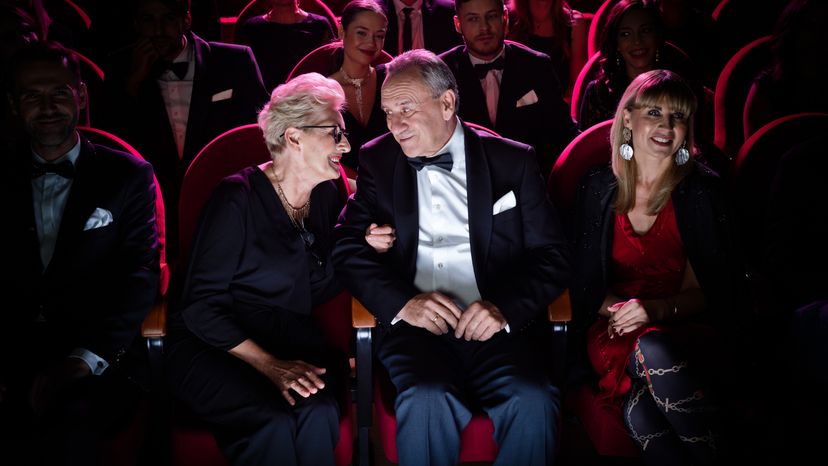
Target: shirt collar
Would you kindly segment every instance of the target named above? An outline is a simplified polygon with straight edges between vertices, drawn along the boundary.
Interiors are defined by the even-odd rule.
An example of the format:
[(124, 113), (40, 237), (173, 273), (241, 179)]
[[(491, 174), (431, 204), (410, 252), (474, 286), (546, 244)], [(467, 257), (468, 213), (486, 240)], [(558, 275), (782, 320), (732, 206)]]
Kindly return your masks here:
[(402, 13), (403, 8), (413, 8), (412, 13), (420, 11), (422, 6), (423, 0), (416, 0), (413, 4), (409, 5), (402, 2), (402, 0), (393, 0), (397, 14), (398, 16), (403, 14)]
[(501, 57), (505, 57), (505, 44), (503, 44), (499, 53), (495, 57), (490, 60), (483, 60), (476, 57), (470, 53), (468, 53), (469, 57), (471, 61), (472, 65), (490, 63), (496, 60)]

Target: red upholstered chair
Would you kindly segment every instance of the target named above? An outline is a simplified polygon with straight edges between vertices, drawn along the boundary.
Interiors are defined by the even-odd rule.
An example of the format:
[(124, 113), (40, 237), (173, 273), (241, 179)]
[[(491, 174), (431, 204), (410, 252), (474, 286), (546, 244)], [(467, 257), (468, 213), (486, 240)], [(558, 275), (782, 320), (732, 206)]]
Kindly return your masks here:
[[(246, 20), (254, 16), (265, 14), (268, 10), (268, 0), (251, 0), (239, 13), (236, 19), (233, 35), (234, 43), (237, 36), (237, 30)], [(299, 0), (299, 4), (300, 8), (307, 12), (314, 13), (327, 18), (335, 35), (337, 30), (337, 17), (327, 5), (321, 0)], [(290, 44), (274, 44), (274, 46), (290, 46)]]
[[(179, 203), (180, 247), (182, 261), (186, 260), (197, 225), (200, 213), (216, 185), (224, 178), (246, 167), (259, 164), (270, 160), (270, 154), (265, 144), (261, 130), (255, 123), (232, 129), (219, 136), (205, 146), (189, 166), (182, 184)], [(186, 413), (177, 410), (173, 417), (173, 465), (178, 466), (198, 465), (203, 466), (227, 466), (227, 462), (220, 451), (211, 433), (201, 424)], [(329, 343), (347, 354), (352, 353), (349, 346), (351, 331), (348, 313), (351, 298), (347, 293), (343, 293), (330, 301), (314, 309), (313, 314), (319, 323)], [(353, 449), (353, 426), (350, 393), (346, 393), (340, 423), (340, 437), (335, 453), (337, 466), (350, 465)], [(343, 205), (351, 191), (346, 183), (340, 183)], [(344, 172), (340, 167), (340, 172), (344, 181)]]
[(743, 114), (746, 100), (753, 81), (757, 74), (771, 64), (771, 53), (770, 48), (771, 36), (764, 36), (749, 43), (739, 50), (725, 65), (720, 74), (715, 87), (714, 108), (714, 144), (728, 156), (734, 157), (745, 139), (743, 125)]
[(779, 118), (765, 125), (747, 139), (739, 150), (734, 162), (733, 175), (733, 198), (735, 206), (736, 218), (740, 231), (741, 248), (745, 253), (751, 289), (755, 292), (756, 309), (761, 312), (764, 298), (769, 291), (762, 272), (763, 235), (755, 233), (764, 231), (764, 225), (766, 210), (770, 200), (771, 188), (777, 167), (782, 156), (799, 143), (815, 135), (828, 133), (828, 113), (800, 113)]
[[(394, 403), (396, 392), (385, 370), (379, 364), (374, 371), (372, 344), (372, 331), (376, 326), (376, 322), (372, 314), (357, 300), (353, 298), (352, 317), (352, 325), (357, 331), (357, 352), (356, 357), (357, 379), (357, 426), (359, 430), (358, 441), (358, 466), (366, 466), (371, 464), (370, 457), (369, 433), (371, 426), (371, 398), (373, 394), (373, 406), (380, 440), (387, 460), (393, 463), (398, 463), (396, 443), (396, 419), (394, 413)], [(493, 438), (494, 425), (484, 412), (475, 413), (461, 434), (459, 462), (489, 462), (495, 460), (498, 450)], [(548, 314), (553, 330), (556, 334), (565, 334), (571, 316), (568, 293), (563, 295), (548, 307)], [(500, 137), (497, 133), (481, 125), (466, 123), (467, 125), (495, 136)], [(561, 349), (566, 345), (561, 342), (555, 346)]]
[[(336, 41), (319, 47), (310, 52), (299, 61), (288, 76), (287, 81), (291, 80), (294, 77), (305, 73), (316, 72), (328, 77), (339, 69), (339, 65), (336, 61), (336, 54), (340, 53), (343, 46), (341, 41)], [(379, 56), (371, 64), (375, 66), (389, 62), (393, 57), (385, 51), (383, 49)]]
[[(160, 278), (158, 296), (155, 303), (142, 324), (141, 335), (146, 341), (148, 356), (150, 383), (153, 396), (143, 398), (136, 414), (123, 431), (117, 433), (104, 452), (105, 464), (116, 466), (126, 466), (133, 465), (140, 449), (149, 450), (151, 455), (157, 454), (158, 440), (155, 436), (158, 426), (154, 425), (164, 419), (157, 410), (163, 408), (154, 397), (160, 393), (163, 365), (163, 338), (166, 332), (167, 302), (167, 292), (170, 275), (165, 253), (165, 208), (160, 188), (156, 179), (156, 217), (160, 254)], [(112, 133), (95, 128), (81, 126), (77, 128), (80, 133), (93, 143), (129, 153), (140, 158), (143, 158), (133, 147)]]
[(620, 0), (605, 0), (595, 12), (591, 21), (588, 36), (588, 47), (587, 52), (590, 57), (599, 52), (601, 47), (600, 40), (612, 7)]
[[(593, 168), (610, 165), (611, 145), (609, 139), (612, 120), (607, 120), (589, 128), (573, 140), (564, 150), (551, 171), (548, 183), (550, 197), (567, 218), (571, 219), (578, 189), (585, 174)], [(565, 394), (564, 410), (577, 416), (596, 452), (602, 456), (625, 457), (635, 457), (639, 454), (624, 425), (620, 412), (616, 407), (601, 402), (598, 398), (597, 388), (588, 384), (584, 384)]]

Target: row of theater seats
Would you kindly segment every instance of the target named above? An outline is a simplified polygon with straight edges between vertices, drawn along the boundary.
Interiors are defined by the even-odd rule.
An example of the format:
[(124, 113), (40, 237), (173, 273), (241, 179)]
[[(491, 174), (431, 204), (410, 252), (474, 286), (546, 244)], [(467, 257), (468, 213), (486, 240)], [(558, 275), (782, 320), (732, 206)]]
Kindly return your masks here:
[[(394, 389), (380, 367), (375, 369), (371, 346), (375, 321), (368, 310), (344, 292), (313, 312), (331, 345), (352, 357), (351, 390), (343, 394), (343, 410), (340, 426), (340, 440), (336, 451), (337, 465), (372, 465), (371, 429), (376, 429), (385, 456), (389, 462), (397, 463), (395, 440)], [(141, 334), (146, 339), (151, 373), (156, 383), (156, 393), (149, 397), (135, 421), (114, 441), (109, 464), (119, 465), (135, 464), (133, 451), (143, 448), (145, 455), (160, 457), (176, 466), (192, 464), (222, 466), (228, 465), (206, 427), (164, 396), (162, 358), (169, 269), (162, 257), (162, 283), (157, 304), (144, 323)], [(828, 114), (809, 113), (786, 116), (769, 123), (750, 137), (739, 149), (733, 163), (731, 185), (745, 251), (758, 252), (766, 207), (770, 201), (770, 190), (776, 166), (788, 149), (809, 136), (828, 132)], [(215, 186), (222, 178), (243, 168), (270, 159), (257, 125), (246, 125), (224, 133), (206, 146), (189, 167), (182, 186), (180, 209), (181, 252), (186, 254), (200, 211)], [(568, 145), (553, 168), (548, 183), (550, 197), (565, 215), (571, 211), (580, 180), (589, 169), (608, 164), (610, 155), (609, 134), (611, 120), (590, 127)], [(621, 421), (597, 401), (594, 387), (584, 386), (565, 394), (565, 411), (576, 418), (597, 455), (615, 457), (634, 457), (638, 454)], [(493, 425), (483, 413), (476, 414), (461, 436), (460, 462), (493, 461), (498, 450), (492, 439)], [(553, 337), (545, 349), (559, 361), (564, 361), (567, 324), (572, 318), (567, 293), (547, 308)], [(140, 155), (125, 142), (115, 136), (87, 126), (81, 130), (89, 139)], [(759, 257), (747, 256), (747, 267), (752, 276), (761, 276)], [(340, 186), (342, 205), (351, 193), (343, 170)], [(159, 193), (157, 207), (160, 230), (163, 234), (164, 205)], [(562, 365), (548, 368), (553, 379), (561, 380)], [(757, 282), (753, 290), (768, 293), (764, 283)]]

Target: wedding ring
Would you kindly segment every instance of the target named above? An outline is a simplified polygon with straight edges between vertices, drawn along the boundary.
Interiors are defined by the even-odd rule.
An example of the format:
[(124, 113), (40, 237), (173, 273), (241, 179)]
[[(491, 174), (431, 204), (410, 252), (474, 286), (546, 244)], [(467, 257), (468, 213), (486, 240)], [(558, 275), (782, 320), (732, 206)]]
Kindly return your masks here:
[(436, 322), (439, 318), (440, 316), (439, 315), (435, 315), (431, 320), (432, 322)]

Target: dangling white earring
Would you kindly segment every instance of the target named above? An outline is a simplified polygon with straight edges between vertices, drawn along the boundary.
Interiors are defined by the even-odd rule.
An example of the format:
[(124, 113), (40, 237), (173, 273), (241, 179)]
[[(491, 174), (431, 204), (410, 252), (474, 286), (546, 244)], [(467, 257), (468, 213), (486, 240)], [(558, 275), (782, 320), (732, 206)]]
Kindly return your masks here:
[(624, 143), (620, 146), (619, 151), (620, 154), (623, 159), (628, 161), (632, 159), (634, 154), (634, 151), (632, 147), (629, 143), (631, 142), (632, 134), (630, 128), (624, 127), (622, 132), (624, 140)]
[(675, 163), (679, 166), (683, 165), (689, 161), (690, 156), (690, 152), (686, 147), (688, 142), (685, 140), (682, 145), (680, 149), (676, 152), (675, 157)]

